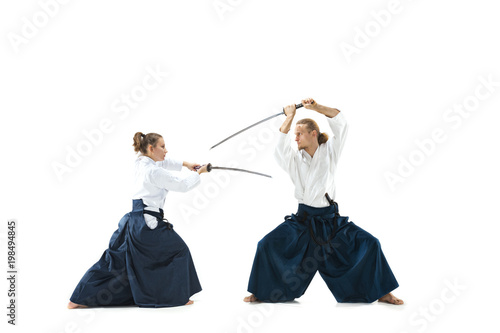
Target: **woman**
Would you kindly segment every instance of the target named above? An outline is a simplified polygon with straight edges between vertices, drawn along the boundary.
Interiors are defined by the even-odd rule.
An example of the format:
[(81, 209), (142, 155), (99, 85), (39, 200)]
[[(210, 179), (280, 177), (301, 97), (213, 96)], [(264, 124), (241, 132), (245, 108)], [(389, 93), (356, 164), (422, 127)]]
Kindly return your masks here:
[[(134, 136), (134, 151), (141, 154), (135, 162), (135, 177), (133, 203), (133, 209), (120, 220), (119, 227), (112, 236), (108, 248), (103, 254), (100, 260), (89, 269), (79, 283), (70, 299), (68, 306), (70, 309), (95, 306), (137, 305), (141, 307), (166, 307), (193, 304), (189, 297), (202, 290), (199, 282), (189, 249), (182, 239), (173, 229), (171, 224), (163, 218), (163, 208), (168, 191), (187, 192), (199, 184), (201, 173), (208, 172), (206, 167), (165, 157), (167, 152), (162, 136), (155, 133), (144, 134), (138, 131)], [(183, 165), (194, 172), (182, 179), (168, 170), (181, 171)]]

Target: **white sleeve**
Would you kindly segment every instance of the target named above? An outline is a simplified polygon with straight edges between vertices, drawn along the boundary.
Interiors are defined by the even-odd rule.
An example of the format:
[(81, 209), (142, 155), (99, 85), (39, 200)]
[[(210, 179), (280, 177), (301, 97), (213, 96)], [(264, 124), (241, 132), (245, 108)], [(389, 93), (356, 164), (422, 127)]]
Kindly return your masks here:
[(327, 118), (329, 125), (333, 132), (334, 137), (329, 139), (327, 142), (328, 145), (335, 161), (338, 161), (344, 145), (347, 136), (348, 130), (348, 125), (346, 120), (342, 112), (339, 112), (335, 117), (331, 118)]
[(181, 178), (162, 168), (154, 167), (147, 170), (146, 175), (146, 181), (158, 187), (166, 189), (170, 191), (181, 192), (186, 192), (192, 189), (197, 186), (200, 182), (200, 175), (196, 172), (191, 172), (187, 177)]
[(275, 159), (281, 168), (288, 172), (289, 172), (291, 166), (296, 154), (292, 148), (290, 143), (290, 139), (289, 135), (284, 133), (280, 132), (278, 142), (275, 149), (274, 155)]
[(158, 223), (158, 222), (157, 218), (148, 214), (144, 214), (144, 217), (146, 225), (151, 229), (155, 229), (157, 227)]
[(175, 159), (168, 157), (167, 156), (165, 160), (156, 162), (156, 165), (164, 169), (178, 171), (182, 171), (183, 161)]

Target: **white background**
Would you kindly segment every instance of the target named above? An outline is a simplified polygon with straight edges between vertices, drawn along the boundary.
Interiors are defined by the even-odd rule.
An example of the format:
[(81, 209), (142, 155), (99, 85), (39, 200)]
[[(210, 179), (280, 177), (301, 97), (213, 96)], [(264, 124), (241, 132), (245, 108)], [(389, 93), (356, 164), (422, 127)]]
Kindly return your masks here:
[[(2, 150), (0, 204), (2, 266), (6, 270), (6, 221), (18, 220), (18, 326), (7, 325), (7, 279), (0, 283), (2, 330), (49, 332), (171, 331), (178, 332), (295, 332), (346, 329), (353, 332), (430, 332), (497, 329), (498, 289), (498, 168), (500, 81), (498, 35), (500, 23), (494, 1), (399, 1), (398, 11), (379, 24), (373, 15), (389, 8), (390, 1), (304, 1), (220, 0), (229, 8), (216, 10), (215, 1), (68, 1), (44, 16), (40, 1), (3, 1), (0, 7), (1, 36), (0, 97)], [(380, 304), (338, 305), (318, 274), (304, 296), (293, 303), (251, 305), (243, 303), (256, 243), (297, 208), (291, 183), (272, 158), (276, 131), (284, 117), (266, 123), (209, 152), (209, 147), (234, 132), (310, 95), (321, 104), (339, 108), (349, 121), (350, 130), (336, 178), (340, 212), (377, 237), (401, 286), (393, 293), (407, 302), (401, 307)], [(101, 256), (121, 216), (131, 210), (130, 186), (134, 158), (131, 139), (136, 131), (161, 133), (171, 156), (198, 163), (231, 164), (274, 175), (272, 179), (242, 174), (203, 174), (201, 186), (187, 194), (169, 193), (165, 213), (190, 248), (204, 290), (193, 297), (194, 306), (148, 310), (134, 307), (67, 311), (67, 301), (82, 275)], [(121, 96), (140, 88), (149, 67), (169, 75), (127, 114), (114, 112)], [(85, 131), (94, 131), (105, 118), (112, 122), (112, 130), (95, 139), (86, 156), (58, 179), (53, 163), (66, 164), (69, 150), (86, 144)], [(485, 96), (465, 117), (446, 120), (447, 110), (475, 98), (476, 88)], [(392, 189), (384, 175), (404, 171), (400, 160), (412, 158), (417, 164)], [(428, 146), (426, 155), (416, 142), (429, 142), (435, 129), (440, 129), (446, 139)], [(315, 117), (323, 130), (330, 132), (325, 122), (315, 114), (301, 108), (297, 118)], [(359, 48), (349, 58), (341, 50), (342, 42)], [(480, 76), (498, 83), (490, 91), (481, 86)], [(29, 36), (28, 22), (40, 25)], [(363, 39), (359, 31), (367, 29), (371, 35)], [(26, 39), (16, 46), (13, 36)]]

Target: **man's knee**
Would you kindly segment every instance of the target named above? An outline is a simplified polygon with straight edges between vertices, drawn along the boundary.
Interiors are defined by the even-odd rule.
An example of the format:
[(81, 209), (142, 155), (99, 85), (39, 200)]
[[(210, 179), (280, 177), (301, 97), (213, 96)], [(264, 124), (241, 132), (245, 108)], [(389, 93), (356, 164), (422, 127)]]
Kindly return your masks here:
[(264, 237), (258, 242), (257, 246), (257, 250), (258, 252), (262, 251), (266, 251), (266, 250), (268, 246), (268, 241), (266, 237)]
[(358, 227), (358, 229), (356, 235), (356, 242), (359, 244), (364, 244), (371, 249), (373, 248), (374, 249), (380, 247), (380, 243), (378, 239), (368, 232)]
[(365, 236), (365, 241), (371, 249), (378, 249), (381, 247), (380, 242), (377, 238), (372, 235), (367, 233), (366, 238)]

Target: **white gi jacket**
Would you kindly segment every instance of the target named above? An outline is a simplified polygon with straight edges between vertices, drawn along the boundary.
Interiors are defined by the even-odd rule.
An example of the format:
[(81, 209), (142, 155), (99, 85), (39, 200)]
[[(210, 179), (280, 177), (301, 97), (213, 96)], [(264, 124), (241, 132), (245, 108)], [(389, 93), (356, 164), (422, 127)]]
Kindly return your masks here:
[(334, 136), (329, 138), (327, 142), (319, 146), (312, 157), (303, 149), (298, 151), (296, 147), (291, 147), (291, 129), (288, 134), (280, 133), (279, 140), (275, 150), (275, 158), (282, 169), (288, 173), (295, 187), (295, 197), (299, 203), (318, 208), (330, 205), (325, 197), (326, 192), (334, 201), (335, 197), (335, 188), (334, 177), (340, 155), (343, 148), (347, 133), (348, 126), (342, 112), (332, 118), (326, 117)]
[[(166, 196), (169, 191), (186, 192), (197, 186), (200, 182), (200, 175), (196, 172), (192, 172), (189, 176), (182, 178), (166, 170), (180, 171), (182, 168), (182, 161), (173, 159), (168, 157), (163, 161), (156, 162), (152, 159), (146, 156), (140, 155), (135, 162), (135, 179), (134, 184), (133, 199), (142, 199), (144, 204), (147, 206), (146, 210), (151, 210), (159, 212), (159, 208), (163, 208), (165, 202)], [(146, 224), (152, 229), (156, 228), (158, 222), (156, 218), (145, 213)]]

